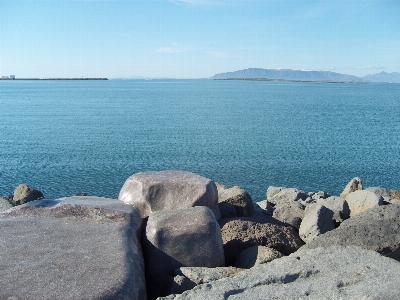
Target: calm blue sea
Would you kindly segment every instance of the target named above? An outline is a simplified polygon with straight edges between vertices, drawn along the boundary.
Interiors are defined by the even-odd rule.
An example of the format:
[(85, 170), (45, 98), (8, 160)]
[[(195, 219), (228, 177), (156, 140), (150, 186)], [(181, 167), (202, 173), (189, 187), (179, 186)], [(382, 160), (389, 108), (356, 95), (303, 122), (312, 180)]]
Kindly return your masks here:
[(400, 189), (400, 84), (349, 84), (192, 80), (109, 80), (105, 81), (0, 81), (0, 195), (9, 195), (20, 182), (43, 191), (46, 198), (66, 196), (79, 192), (100, 196), (117, 197), (120, 189), (128, 177), (138, 171), (180, 169), (197, 173), (230, 186), (238, 185), (248, 190), (255, 202), (265, 199), (265, 190), (271, 185), (294, 187), (309, 191), (323, 190), (338, 195), (350, 179), (358, 175), (363, 181), (364, 185)]

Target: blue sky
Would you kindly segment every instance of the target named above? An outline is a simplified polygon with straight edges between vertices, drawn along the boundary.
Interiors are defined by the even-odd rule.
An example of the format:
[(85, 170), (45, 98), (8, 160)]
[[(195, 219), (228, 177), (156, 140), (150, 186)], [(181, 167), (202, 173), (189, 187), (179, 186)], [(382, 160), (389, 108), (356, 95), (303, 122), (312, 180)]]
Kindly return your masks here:
[(82, 0), (0, 0), (0, 75), (14, 74), (18, 77), (135, 77), (206, 78), (218, 73), (250, 68), (285, 68), (305, 70), (326, 70), (360, 76), (380, 72), (400, 72), (400, 1), (370, 0), (219, 0)]

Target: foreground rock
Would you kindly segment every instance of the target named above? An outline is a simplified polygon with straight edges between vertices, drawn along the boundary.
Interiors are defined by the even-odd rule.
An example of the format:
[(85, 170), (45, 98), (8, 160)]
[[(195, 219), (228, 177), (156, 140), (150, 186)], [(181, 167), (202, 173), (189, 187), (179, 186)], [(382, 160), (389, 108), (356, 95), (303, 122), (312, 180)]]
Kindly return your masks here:
[(308, 249), (320, 247), (328, 247), (332, 245), (343, 245), (341, 246), (354, 245), (359, 246), (366, 249), (373, 250), (387, 256), (400, 261), (400, 205), (387, 205), (378, 207), (372, 208), (343, 222), (340, 227), (319, 236), (311, 242), (302, 247), (301, 249)]
[(153, 212), (163, 210), (170, 210), (200, 206), (207, 206), (212, 210), (217, 220), (221, 219), (218, 204), (218, 194), (216, 186), (214, 182), (206, 178), (190, 172), (182, 171), (160, 171), (158, 172), (144, 172), (135, 174), (128, 178), (120, 191), (118, 199), (137, 208), (140, 212), (143, 219), (148, 216)]
[(348, 194), (345, 198), (348, 204), (350, 211), (350, 216), (354, 216), (367, 210), (373, 207), (383, 205), (383, 198), (380, 196), (378, 196), (373, 192), (365, 190), (359, 190)]
[(138, 237), (141, 223), (140, 214), (136, 209), (117, 200), (95, 197), (71, 197), (55, 200), (40, 200), (19, 206), (0, 214), (0, 246), (1, 250), (0, 261), (0, 299), (140, 299), (146, 299), (143, 257)]
[(264, 218), (237, 218), (221, 220), (220, 223), (225, 255), (225, 261), (227, 266), (233, 266), (239, 253), (248, 248), (258, 245), (273, 248), (286, 255), (288, 255), (296, 250), (303, 245), (303, 241), (300, 238), (294, 227), (269, 217), (265, 216)]
[(43, 193), (35, 189), (29, 187), (25, 184), (20, 184), (15, 188), (13, 197), (12, 202), (13, 200), (14, 205), (19, 205), (32, 201), (37, 200), (45, 198), (44, 197)]
[(254, 211), (253, 208), (253, 202), (251, 196), (243, 189), (235, 185), (234, 187), (220, 191), (218, 197), (218, 202), (223, 203), (228, 203), (233, 205), (237, 213), (237, 217), (247, 217), (252, 215)]
[(144, 247), (146, 267), (146, 274), (149, 298), (152, 299), (161, 296), (168, 295), (172, 285), (175, 274), (175, 270), (183, 266), (194, 267), (217, 267), (224, 266), (224, 253), (220, 228), (213, 214), (209, 208), (204, 206), (170, 211), (165, 210), (155, 212), (149, 216), (146, 229), (146, 235), (143, 247)]
[(198, 286), (180, 295), (172, 295), (162, 299), (183, 299), (198, 300), (209, 299), (213, 300), (238, 299), (301, 299), (305, 298), (310, 299), (398, 299), (400, 295), (399, 287), (400, 281), (400, 263), (371, 251), (362, 249), (358, 247), (345, 247), (335, 246), (328, 248), (321, 248), (296, 252), (288, 257), (284, 257), (265, 264), (260, 265), (229, 278)]

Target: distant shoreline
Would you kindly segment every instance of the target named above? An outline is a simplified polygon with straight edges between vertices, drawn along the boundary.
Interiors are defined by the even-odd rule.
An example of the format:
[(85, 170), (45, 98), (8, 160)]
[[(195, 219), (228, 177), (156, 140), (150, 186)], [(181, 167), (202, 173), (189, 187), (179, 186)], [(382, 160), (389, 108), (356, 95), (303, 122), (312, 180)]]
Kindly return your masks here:
[(258, 81), (270, 81), (289, 82), (313, 82), (332, 83), (342, 83), (361, 84), (367, 84), (372, 82), (360, 81), (345, 81), (325, 80), (301, 80), (291, 79), (271, 78), (222, 78), (220, 79), (212, 79), (215, 80), (239, 80)]
[(11, 81), (16, 80), (108, 80), (108, 78), (17, 78), (13, 79), (9, 78), (0, 78), (0, 80), (7, 80)]

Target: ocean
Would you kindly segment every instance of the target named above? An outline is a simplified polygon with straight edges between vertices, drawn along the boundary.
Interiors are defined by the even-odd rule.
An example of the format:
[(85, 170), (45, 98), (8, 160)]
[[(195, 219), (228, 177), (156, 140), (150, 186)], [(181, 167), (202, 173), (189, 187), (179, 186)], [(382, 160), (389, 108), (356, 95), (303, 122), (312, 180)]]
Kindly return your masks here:
[(337, 196), (351, 178), (357, 176), (361, 178), (365, 187), (376, 186), (400, 190), (400, 84), (362, 84), (295, 82), (189, 80), (159, 80), (59, 81), (0, 81), (0, 195), (12, 194), (17, 184), (24, 183), (43, 192), (48, 199), (72, 195), (83, 191), (90, 195), (117, 198), (120, 190), (126, 179), (134, 173), (153, 170), (184, 170), (193, 172), (229, 186), (237, 185), (247, 190), (255, 201), (264, 200), (267, 187), (271, 185), (299, 188), (307, 192), (323, 190)]

